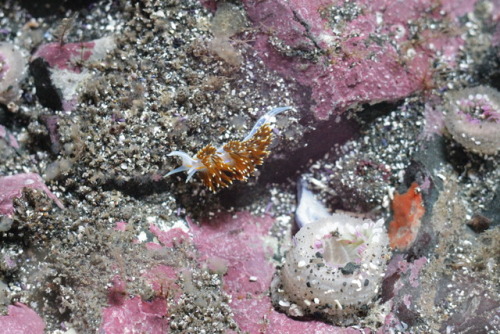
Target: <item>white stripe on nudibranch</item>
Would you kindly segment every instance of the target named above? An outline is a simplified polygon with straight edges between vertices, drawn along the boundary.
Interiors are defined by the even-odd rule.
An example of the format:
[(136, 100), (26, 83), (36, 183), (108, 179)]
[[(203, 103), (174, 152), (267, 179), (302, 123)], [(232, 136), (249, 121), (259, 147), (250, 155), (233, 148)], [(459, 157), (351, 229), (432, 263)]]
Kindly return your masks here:
[(181, 172), (186, 171), (188, 172), (188, 176), (185, 182), (188, 182), (196, 172), (200, 171), (207, 168), (202, 164), (201, 164), (199, 160), (193, 158), (186, 153), (182, 151), (173, 151), (167, 155), (170, 156), (179, 156), (182, 161), (182, 165), (166, 174), (165, 177), (169, 176), (173, 174)]
[(246, 141), (250, 139), (256, 133), (259, 128), (266, 124), (270, 123), (274, 121), (276, 115), (280, 113), (290, 109), (291, 107), (286, 106), (288, 107), (278, 107), (273, 109), (258, 119), (254, 126), (244, 139), (241, 141)]

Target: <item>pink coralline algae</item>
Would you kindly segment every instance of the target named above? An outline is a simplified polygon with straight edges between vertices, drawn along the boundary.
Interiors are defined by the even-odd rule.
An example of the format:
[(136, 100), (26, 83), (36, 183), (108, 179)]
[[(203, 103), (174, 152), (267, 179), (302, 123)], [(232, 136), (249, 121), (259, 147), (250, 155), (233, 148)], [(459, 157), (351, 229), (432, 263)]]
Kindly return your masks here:
[(158, 239), (162, 245), (155, 243), (148, 243), (147, 246), (148, 248), (152, 249), (160, 247), (172, 247), (177, 244), (185, 242), (190, 242), (190, 236), (180, 228), (173, 228), (165, 232), (153, 224), (150, 225), (150, 230)]
[(81, 73), (81, 62), (88, 61), (93, 53), (93, 50), (96, 45), (95, 42), (72, 43), (62, 44), (58, 42), (45, 44), (39, 47), (33, 56), (32, 59), (41, 58), (45, 60), (51, 68), (61, 70), (66, 70), (77, 73)]
[[(419, 282), (418, 279), (420, 272), (427, 263), (428, 262), (427, 258), (423, 257), (416, 260), (412, 262), (407, 262), (400, 254), (395, 256), (390, 262), (387, 270), (385, 276), (387, 278), (395, 275), (399, 277), (405, 275), (410, 286), (415, 288), (419, 286)], [(404, 283), (401, 281), (397, 281), (392, 291), (394, 294), (398, 294)]]
[(13, 305), (8, 305), (8, 315), (4, 316), (0, 316), (0, 333), (17, 334), (44, 334), (45, 323), (39, 315), (27, 306), (21, 303), (16, 303)]
[[(202, 222), (200, 227), (191, 222), (190, 227), (193, 232), (193, 241), (196, 247), (201, 254), (201, 261), (209, 260), (215, 257), (226, 260), (228, 264), (228, 269), (224, 279), (224, 289), (232, 295), (234, 300), (244, 298), (247, 293), (262, 293), (268, 289), (273, 275), (274, 269), (269, 259), (272, 254), (271, 250), (264, 246), (263, 239), (267, 234), (274, 220), (269, 217), (258, 218), (244, 212), (233, 215), (221, 215), (214, 220)], [(258, 277), (253, 282), (250, 277)]]
[(462, 15), (463, 9), (471, 7), (474, 1), (464, 2), (464, 7), (451, 0), (440, 1), (441, 5), (436, 7), (433, 1), (427, 0), (396, 1), (386, 0), (345, 1), (341, 0), (273, 0), (256, 1), (244, 0), (244, 4), (249, 18), (259, 31), (255, 40), (255, 48), (268, 67), (280, 73), (284, 78), (296, 81), (302, 92), (310, 92), (310, 105), (317, 119), (326, 119), (349, 108), (354, 108), (364, 103), (399, 100), (419, 90), (428, 89), (432, 60), (439, 54), (442, 61), (453, 65), (457, 52), (464, 43), (458, 32), (439, 28), (439, 22), (446, 22), (447, 27), (457, 25), (457, 15)]
[[(173, 296), (174, 303), (182, 292), (175, 282), (178, 276), (177, 269), (164, 265), (159, 265), (146, 271), (144, 276), (150, 284), (158, 297), (151, 301), (143, 301), (139, 295), (128, 299), (126, 291), (126, 285), (120, 277), (114, 277), (112, 286), (108, 292), (108, 301), (110, 305), (103, 310), (102, 314), (103, 320), (100, 328), (101, 332), (106, 334), (139, 333), (169, 333), (168, 303), (165, 297), (167, 295)], [(172, 247), (175, 243), (184, 242), (189, 238), (188, 234), (177, 228), (174, 228), (166, 232), (160, 230), (157, 226), (151, 225), (151, 231), (159, 240), (161, 244), (151, 242), (145, 245), (147, 249), (154, 250), (158, 250), (164, 247)], [(126, 227), (126, 222), (118, 222), (117, 226), (122, 232)]]
[(423, 257), (413, 260), (413, 262), (407, 261), (401, 253), (393, 257), (389, 263), (385, 274), (382, 295), (382, 300), (390, 302), (392, 311), (385, 317), (384, 324), (377, 333), (385, 333), (389, 331), (404, 331), (408, 326), (404, 324), (410, 324), (416, 320), (415, 311), (415, 306), (412, 301), (420, 294), (422, 271), (428, 263), (428, 259)]
[(84, 62), (101, 60), (106, 54), (109, 51), (116, 45), (113, 37), (104, 37), (99, 39), (87, 42), (71, 43), (66, 43), (62, 44), (57, 42), (53, 43), (44, 44), (40, 46), (32, 57), (32, 59), (42, 58), (52, 69), (61, 70), (65, 70), (76, 73), (80, 73), (83, 71), (82, 66)]
[(46, 195), (54, 201), (59, 208), (63, 209), (65, 207), (60, 200), (48, 189), (43, 180), (38, 174), (32, 173), (26, 173), (24, 174), (18, 174), (11, 176), (0, 177), (0, 215), (11, 216), (14, 212), (13, 200), (22, 196), (22, 192), (23, 188), (30, 188), (43, 191)]
[(120, 305), (110, 306), (103, 311), (103, 324), (101, 327), (101, 333), (112, 334), (139, 333), (168, 333), (169, 326), (168, 322), (168, 318), (164, 317), (167, 312), (167, 306), (165, 300), (158, 298), (150, 302), (145, 302), (138, 296), (126, 300)]
[[(271, 260), (274, 251), (265, 243), (275, 219), (269, 216), (258, 217), (246, 212), (220, 213), (208, 220), (204, 220), (197, 224), (189, 218), (190, 234), (179, 228), (173, 228), (165, 232), (152, 224), (150, 230), (160, 243), (150, 242), (145, 244), (146, 249), (161, 251), (166, 248), (177, 247), (185, 243), (196, 248), (196, 254), (188, 254), (189, 258), (193, 259), (202, 267), (210, 269), (211, 264), (218, 263), (227, 268), (222, 272), (223, 290), (231, 296), (230, 306), (239, 330), (252, 334), (256, 333), (281, 334), (290, 333), (345, 334), (370, 333), (370, 329), (343, 328), (315, 320), (297, 321), (275, 310), (268, 295), (270, 284), (275, 270)], [(161, 265), (145, 271), (144, 276), (152, 285), (157, 297), (152, 301), (144, 301), (138, 296), (129, 298), (123, 281), (117, 277), (113, 281), (113, 286), (109, 291), (109, 306), (103, 310), (103, 320), (100, 331), (107, 334), (148, 332), (152, 334), (169, 333), (169, 309), (175, 308), (182, 291), (176, 281), (184, 269)]]

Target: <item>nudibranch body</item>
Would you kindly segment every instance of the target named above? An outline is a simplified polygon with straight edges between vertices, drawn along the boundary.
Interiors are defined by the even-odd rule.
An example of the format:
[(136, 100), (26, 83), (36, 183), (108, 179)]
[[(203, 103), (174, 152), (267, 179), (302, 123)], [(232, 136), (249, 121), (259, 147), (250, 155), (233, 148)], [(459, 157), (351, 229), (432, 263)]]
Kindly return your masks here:
[(182, 165), (166, 174), (165, 177), (180, 172), (186, 171), (188, 175), (186, 182), (188, 182), (197, 172), (202, 181), (210, 190), (214, 192), (219, 189), (224, 188), (232, 184), (233, 180), (246, 180), (255, 170), (256, 166), (261, 165), (270, 152), (267, 150), (272, 141), (272, 129), (269, 123), (273, 121), (275, 116), (280, 113), (291, 108), (289, 107), (280, 107), (271, 110), (260, 118), (249, 133), (242, 141), (230, 141), (217, 148), (212, 145), (208, 145), (203, 148), (193, 157), (182, 151), (173, 151), (167, 156), (176, 156), (180, 157), (182, 161)]

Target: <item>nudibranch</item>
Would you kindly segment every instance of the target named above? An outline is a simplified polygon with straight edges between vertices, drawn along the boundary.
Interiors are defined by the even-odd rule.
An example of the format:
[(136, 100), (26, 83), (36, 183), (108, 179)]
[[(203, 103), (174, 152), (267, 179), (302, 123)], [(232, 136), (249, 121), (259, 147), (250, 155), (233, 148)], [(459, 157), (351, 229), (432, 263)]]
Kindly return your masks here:
[(260, 117), (254, 126), (244, 139), (240, 141), (234, 140), (228, 142), (217, 148), (212, 145), (208, 145), (203, 148), (193, 157), (182, 151), (173, 151), (167, 155), (180, 157), (182, 161), (182, 165), (166, 174), (165, 177), (181, 172), (187, 171), (187, 183), (197, 172), (204, 185), (214, 192), (229, 186), (235, 180), (245, 181), (255, 170), (256, 166), (262, 165), (264, 160), (269, 154), (268, 148), (271, 143), (272, 137), (272, 128), (269, 124), (274, 120), (276, 115), (291, 108), (292, 107), (277, 107)]

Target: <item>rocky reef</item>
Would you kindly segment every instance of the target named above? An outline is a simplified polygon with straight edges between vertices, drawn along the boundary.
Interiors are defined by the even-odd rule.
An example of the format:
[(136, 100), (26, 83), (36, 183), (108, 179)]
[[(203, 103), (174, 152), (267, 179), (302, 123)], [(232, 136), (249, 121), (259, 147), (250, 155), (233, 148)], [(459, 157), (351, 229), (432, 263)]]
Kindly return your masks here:
[(39, 333), (349, 333), (499, 333), (500, 156), (499, 152), (500, 2), (491, 0), (261, 0), (121, 0), (37, 1), (8, 0), (0, 2), (0, 332)]

